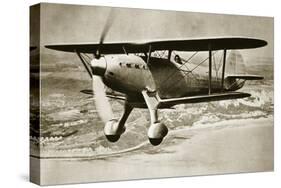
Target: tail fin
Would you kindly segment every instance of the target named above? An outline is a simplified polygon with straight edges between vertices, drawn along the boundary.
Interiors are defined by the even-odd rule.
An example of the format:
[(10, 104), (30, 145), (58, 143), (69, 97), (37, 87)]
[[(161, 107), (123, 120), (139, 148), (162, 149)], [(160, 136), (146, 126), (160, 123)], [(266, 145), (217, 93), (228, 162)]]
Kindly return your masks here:
[(241, 53), (240, 52), (236, 50), (232, 50), (229, 55), (227, 59), (226, 66), (226, 75), (237, 75), (246, 74), (246, 68), (244, 60)]
[(226, 78), (230, 79), (234, 79), (253, 80), (260, 80), (264, 78), (261, 76), (255, 75), (251, 75), (247, 74), (246, 66), (242, 55), (239, 51), (236, 50), (232, 50), (229, 55), (227, 59), (227, 67)]

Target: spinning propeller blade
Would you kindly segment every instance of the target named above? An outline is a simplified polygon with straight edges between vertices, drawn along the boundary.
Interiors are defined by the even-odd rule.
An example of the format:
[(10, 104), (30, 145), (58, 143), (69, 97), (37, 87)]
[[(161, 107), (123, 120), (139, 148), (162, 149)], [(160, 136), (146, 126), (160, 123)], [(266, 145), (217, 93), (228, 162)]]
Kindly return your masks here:
[(107, 36), (108, 32), (112, 25), (114, 20), (114, 16), (113, 9), (111, 9), (108, 16), (102, 31), (99, 42), (99, 49), (97, 49), (94, 55), (95, 57), (95, 59), (99, 59), (101, 56), (100, 49), (101, 51), (102, 45), (103, 43), (106, 36)]
[(92, 79), (93, 94), (96, 108), (99, 115), (103, 122), (105, 123), (112, 119), (113, 117), (113, 112), (105, 91), (104, 85), (100, 77), (94, 75)]
[(108, 33), (108, 32), (112, 25), (114, 21), (114, 13), (113, 9), (111, 9), (108, 16), (104, 26), (103, 30), (101, 34), (100, 40), (100, 44), (103, 44), (104, 40)]

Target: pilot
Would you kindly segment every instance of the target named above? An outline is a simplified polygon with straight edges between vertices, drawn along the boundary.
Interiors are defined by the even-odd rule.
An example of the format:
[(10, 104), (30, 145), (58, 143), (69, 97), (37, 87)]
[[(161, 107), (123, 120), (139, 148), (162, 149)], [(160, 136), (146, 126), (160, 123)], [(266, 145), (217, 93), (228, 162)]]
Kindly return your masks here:
[(183, 64), (179, 55), (175, 55), (174, 59), (176, 63)]
[(99, 59), (101, 56), (99, 49), (97, 49), (95, 54), (94, 55), (96, 59)]

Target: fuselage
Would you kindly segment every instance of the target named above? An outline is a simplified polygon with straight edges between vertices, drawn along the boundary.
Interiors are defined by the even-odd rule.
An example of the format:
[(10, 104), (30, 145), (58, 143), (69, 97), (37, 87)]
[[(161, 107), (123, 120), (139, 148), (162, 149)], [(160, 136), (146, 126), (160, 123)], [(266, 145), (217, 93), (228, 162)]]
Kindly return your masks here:
[[(148, 65), (146, 62), (147, 57), (143, 56), (132, 55), (113, 55), (102, 57), (106, 64), (106, 69), (102, 76), (103, 81), (105, 85), (114, 90), (126, 94), (129, 100), (136, 101), (143, 100), (141, 93), (145, 88), (151, 91), (157, 91), (160, 98), (174, 98), (188, 96), (201, 95), (208, 94), (208, 85), (209, 81), (208, 68), (198, 66), (193, 72), (185, 63), (185, 65), (174, 62), (164, 58), (150, 57)], [(211, 86), (213, 92), (217, 92), (228, 89), (221, 87), (221, 75), (214, 71), (213, 70)], [(237, 90), (243, 86), (243, 84), (238, 87), (235, 87), (231, 90)], [(232, 83), (226, 83), (229, 84), (235, 84), (235, 79)]]

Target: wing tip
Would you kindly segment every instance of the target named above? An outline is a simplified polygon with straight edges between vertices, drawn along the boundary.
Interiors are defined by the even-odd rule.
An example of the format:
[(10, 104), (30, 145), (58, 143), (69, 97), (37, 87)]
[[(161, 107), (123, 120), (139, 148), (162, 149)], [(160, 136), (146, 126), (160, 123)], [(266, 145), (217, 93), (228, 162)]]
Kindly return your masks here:
[(258, 41), (259, 46), (257, 47), (263, 47), (269, 44), (268, 43), (268, 42), (264, 40), (260, 39), (254, 39)]
[(44, 47), (48, 49), (60, 51), (67, 52), (76, 52), (76, 47), (72, 45), (64, 45), (58, 44), (60, 45), (44, 45)]

